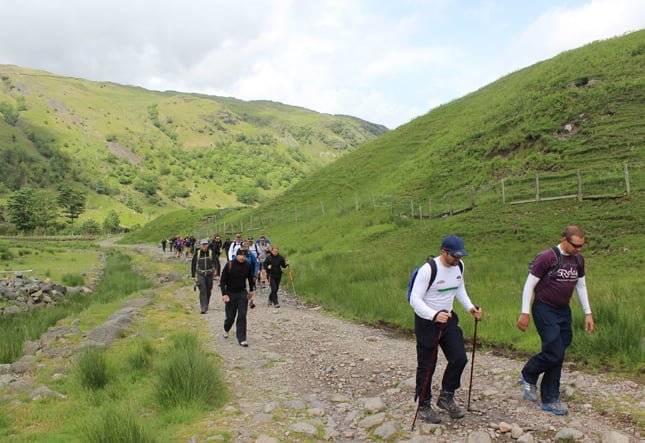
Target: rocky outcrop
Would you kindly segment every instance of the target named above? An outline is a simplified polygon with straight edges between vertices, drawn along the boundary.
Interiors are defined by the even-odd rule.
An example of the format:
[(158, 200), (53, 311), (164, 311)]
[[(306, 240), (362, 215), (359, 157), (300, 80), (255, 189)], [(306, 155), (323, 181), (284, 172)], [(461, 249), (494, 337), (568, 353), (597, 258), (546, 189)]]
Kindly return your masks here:
[[(0, 279), (0, 304), (5, 306), (0, 308), (0, 314), (10, 315), (48, 305), (55, 305), (64, 297), (68, 294), (68, 288), (62, 285), (53, 282), (49, 279), (43, 280), (33, 277), (26, 277), (22, 275), (17, 275), (10, 278)], [(78, 288), (78, 292), (92, 292), (89, 288)]]

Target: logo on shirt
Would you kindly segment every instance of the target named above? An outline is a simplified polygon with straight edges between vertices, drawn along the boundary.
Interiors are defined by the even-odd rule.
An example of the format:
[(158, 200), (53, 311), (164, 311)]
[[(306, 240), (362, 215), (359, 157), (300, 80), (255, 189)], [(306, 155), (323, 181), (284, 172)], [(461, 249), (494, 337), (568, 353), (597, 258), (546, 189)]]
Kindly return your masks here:
[(559, 269), (556, 273), (556, 278), (567, 280), (577, 280), (578, 278), (578, 271), (577, 267), (573, 267), (569, 268), (563, 268)]

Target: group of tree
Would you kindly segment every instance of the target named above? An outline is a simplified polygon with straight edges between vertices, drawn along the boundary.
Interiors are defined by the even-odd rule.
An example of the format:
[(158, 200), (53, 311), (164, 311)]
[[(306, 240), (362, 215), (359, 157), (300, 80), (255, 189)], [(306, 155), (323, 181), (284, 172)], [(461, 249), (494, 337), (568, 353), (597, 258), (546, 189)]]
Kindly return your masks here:
[[(24, 233), (38, 231), (49, 233), (64, 232), (75, 229), (74, 223), (85, 210), (87, 194), (68, 185), (60, 185), (55, 198), (45, 192), (36, 190), (28, 186), (23, 187), (15, 191), (8, 199), (6, 205), (0, 215), (0, 221), (5, 220), (11, 224), (16, 231)], [(120, 228), (120, 220), (116, 211), (111, 210), (107, 215), (101, 227), (94, 219), (86, 219), (78, 229), (81, 233), (93, 234), (118, 232)]]

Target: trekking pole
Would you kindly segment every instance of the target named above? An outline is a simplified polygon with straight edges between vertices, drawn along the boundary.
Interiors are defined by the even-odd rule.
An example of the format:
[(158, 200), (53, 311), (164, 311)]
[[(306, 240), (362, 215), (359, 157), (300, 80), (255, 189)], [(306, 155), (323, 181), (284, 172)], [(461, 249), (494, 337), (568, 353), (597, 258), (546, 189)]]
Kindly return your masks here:
[[(472, 348), (471, 362), (471, 366), (469, 386), (467, 406), (467, 410), (471, 411), (470, 410), (471, 395), (472, 387), (473, 376), (474, 366), (475, 353), (477, 340), (477, 327), (479, 319), (475, 318), (474, 332)], [(474, 306), (479, 310), (481, 308), (477, 305)]]
[(290, 265), (289, 268), (288, 273), (289, 277), (292, 287), (294, 295), (295, 296), (297, 297), (297, 295), (294, 283), (293, 276)]
[[(443, 334), (446, 323), (441, 323), (438, 328), (439, 330), (437, 338), (433, 345), (433, 349), (431, 353), (431, 359), (422, 388), (422, 389), (417, 401), (417, 406), (411, 428), (411, 431), (414, 431), (416, 421), (421, 405), (423, 399), (429, 382), (430, 375), (434, 366), (435, 366), (438, 354), (438, 347)], [(442, 310), (441, 312), (446, 312), (448, 311)]]

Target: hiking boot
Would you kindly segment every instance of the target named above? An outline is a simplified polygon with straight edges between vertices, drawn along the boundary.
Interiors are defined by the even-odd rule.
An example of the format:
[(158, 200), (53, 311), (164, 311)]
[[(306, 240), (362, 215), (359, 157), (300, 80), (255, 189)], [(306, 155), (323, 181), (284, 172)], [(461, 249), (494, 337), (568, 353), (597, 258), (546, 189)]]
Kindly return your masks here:
[(280, 308), (280, 306), (277, 302), (274, 306), (276, 308)]
[(240, 346), (244, 347), (248, 347), (248, 345), (247, 341), (244, 340), (239, 342)]
[(419, 413), (419, 417), (425, 422), (433, 424), (437, 424), (441, 422), (441, 418), (437, 412), (433, 410), (431, 405), (428, 401), (420, 407)]
[(437, 402), (437, 407), (441, 408), (447, 411), (451, 419), (460, 419), (464, 417), (465, 413), (462, 409), (458, 407), (454, 400), (454, 394), (449, 393), (442, 391), (439, 398)]
[(532, 402), (537, 402), (537, 386), (526, 381), (523, 376), (522, 376), (520, 381), (522, 385), (523, 393), (523, 398), (524, 398)]
[(559, 401), (554, 401), (556, 402), (546, 403), (541, 403), (540, 406), (542, 410), (551, 412), (557, 415), (565, 415), (569, 412), (566, 406), (562, 405)]
[(229, 336), (228, 331), (224, 331), (223, 334), (223, 338), (227, 339)]

